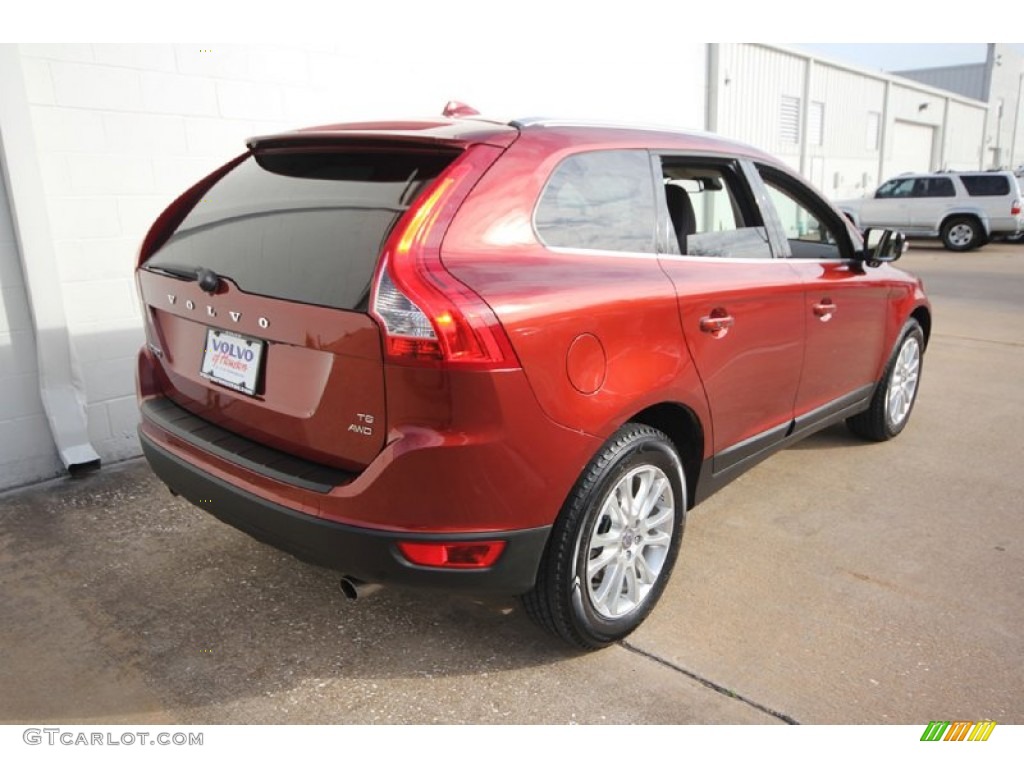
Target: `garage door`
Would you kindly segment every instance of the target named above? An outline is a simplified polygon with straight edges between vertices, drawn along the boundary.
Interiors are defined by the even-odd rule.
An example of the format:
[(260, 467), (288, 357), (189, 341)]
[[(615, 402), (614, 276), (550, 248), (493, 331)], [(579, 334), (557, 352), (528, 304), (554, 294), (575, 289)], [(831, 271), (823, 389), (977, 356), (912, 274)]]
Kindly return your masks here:
[(932, 154), (935, 131), (933, 126), (923, 125), (899, 121), (895, 121), (892, 140), (886, 164), (886, 178), (908, 172), (929, 172), (937, 169), (932, 168)]

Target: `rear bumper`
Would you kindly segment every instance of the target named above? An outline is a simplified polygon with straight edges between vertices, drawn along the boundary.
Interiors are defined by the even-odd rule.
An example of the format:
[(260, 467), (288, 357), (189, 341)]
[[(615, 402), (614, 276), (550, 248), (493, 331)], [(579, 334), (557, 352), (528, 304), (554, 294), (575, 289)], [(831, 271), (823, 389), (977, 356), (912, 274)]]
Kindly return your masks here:
[[(196, 465), (159, 445), (140, 428), (140, 438), (144, 454), (153, 470), (172, 490), (219, 519), (263, 542), (290, 553), (304, 561), (336, 570), (367, 582), (397, 584), (476, 593), (520, 594), (532, 588), (551, 526), (506, 531), (430, 534), (419, 532), (399, 532), (348, 525), (295, 511), (258, 496), (199, 469)], [(467, 541), (496, 539), (507, 541), (506, 548), (494, 566), (484, 569), (447, 569), (423, 567), (411, 564), (402, 557), (397, 547), (398, 541)]]

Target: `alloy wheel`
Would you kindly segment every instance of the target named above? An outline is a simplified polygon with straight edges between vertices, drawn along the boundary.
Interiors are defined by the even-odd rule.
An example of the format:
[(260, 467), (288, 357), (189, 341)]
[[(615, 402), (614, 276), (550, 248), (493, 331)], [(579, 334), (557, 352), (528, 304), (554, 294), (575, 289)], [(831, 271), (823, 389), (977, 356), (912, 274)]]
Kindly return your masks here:
[(887, 402), (888, 414), (891, 423), (895, 426), (902, 424), (909, 414), (916, 392), (919, 377), (921, 350), (917, 339), (913, 337), (908, 337), (901, 348), (894, 367), (889, 385)]
[(675, 503), (671, 483), (663, 470), (656, 466), (645, 464), (632, 469), (618, 481), (605, 498), (592, 529), (586, 563), (586, 584), (590, 601), (595, 611), (604, 618), (615, 619), (634, 611), (642, 604), (661, 575), (670, 548), (675, 520)]

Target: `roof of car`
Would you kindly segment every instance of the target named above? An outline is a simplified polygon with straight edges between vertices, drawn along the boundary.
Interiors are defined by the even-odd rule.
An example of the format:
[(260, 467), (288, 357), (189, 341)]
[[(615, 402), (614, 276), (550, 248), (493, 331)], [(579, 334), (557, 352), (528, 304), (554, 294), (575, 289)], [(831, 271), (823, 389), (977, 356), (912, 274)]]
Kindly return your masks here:
[(354, 138), (391, 139), (426, 143), (455, 144), (487, 143), (510, 144), (518, 134), (517, 129), (501, 122), (477, 119), (457, 119), (442, 118), (434, 119), (339, 123), (309, 127), (292, 131), (250, 138), (246, 143), (250, 148), (263, 147), (273, 144), (286, 143), (291, 144)]
[(470, 117), (342, 123), (323, 125), (250, 138), (246, 144), (252, 149), (284, 144), (304, 144), (335, 141), (342, 139), (389, 139), (414, 142), (459, 145), (486, 143), (508, 146), (520, 135), (542, 136), (557, 144), (562, 143), (566, 146), (659, 148), (741, 155), (773, 161), (770, 156), (751, 146), (702, 131), (686, 131), (668, 127), (548, 118), (525, 118), (509, 121), (493, 120), (476, 116)]

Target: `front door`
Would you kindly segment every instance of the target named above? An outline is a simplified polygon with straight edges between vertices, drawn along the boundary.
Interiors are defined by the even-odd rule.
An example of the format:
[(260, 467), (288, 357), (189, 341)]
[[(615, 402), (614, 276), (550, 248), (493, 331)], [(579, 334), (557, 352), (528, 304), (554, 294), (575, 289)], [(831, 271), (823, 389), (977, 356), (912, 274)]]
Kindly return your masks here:
[(869, 393), (879, 373), (879, 365), (884, 356), (886, 313), (889, 288), (874, 270), (867, 269), (855, 258), (844, 224), (826, 204), (796, 178), (778, 169), (757, 166), (780, 221), (790, 256), (787, 260), (802, 279), (804, 291), (800, 321), (806, 325), (805, 357), (795, 405), (795, 416), (799, 417), (831, 409), (837, 410)]

